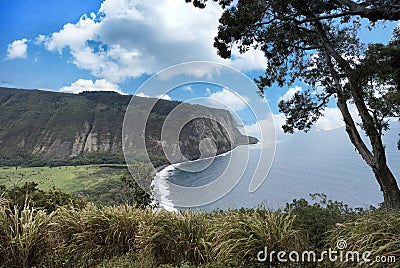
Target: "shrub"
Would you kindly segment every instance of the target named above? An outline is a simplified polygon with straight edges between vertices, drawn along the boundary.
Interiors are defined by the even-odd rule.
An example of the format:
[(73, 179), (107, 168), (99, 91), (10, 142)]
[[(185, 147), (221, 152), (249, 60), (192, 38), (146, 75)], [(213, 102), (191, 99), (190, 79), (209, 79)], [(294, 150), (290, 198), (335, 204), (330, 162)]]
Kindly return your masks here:
[(8, 188), (0, 184), (0, 195), (8, 199), (11, 205), (16, 207), (19, 209), (23, 209), (27, 205), (33, 207), (40, 210), (44, 210), (48, 213), (55, 211), (59, 207), (67, 205), (72, 205), (77, 208), (84, 206), (85, 202), (77, 196), (65, 193), (55, 188), (45, 191), (38, 189), (38, 184), (34, 182), (25, 182), (22, 187), (16, 186), (12, 188)]
[(310, 242), (310, 246), (309, 250), (321, 251), (327, 243), (328, 231), (332, 229), (337, 223), (341, 223), (354, 218), (363, 211), (360, 209), (352, 209), (342, 202), (328, 200), (326, 194), (310, 194), (311, 198), (315, 203), (311, 204), (304, 198), (298, 200), (294, 199), (292, 203), (286, 205), (284, 211), (289, 214), (296, 215), (294, 222), (294, 227), (300, 229), (305, 234), (306, 234)]

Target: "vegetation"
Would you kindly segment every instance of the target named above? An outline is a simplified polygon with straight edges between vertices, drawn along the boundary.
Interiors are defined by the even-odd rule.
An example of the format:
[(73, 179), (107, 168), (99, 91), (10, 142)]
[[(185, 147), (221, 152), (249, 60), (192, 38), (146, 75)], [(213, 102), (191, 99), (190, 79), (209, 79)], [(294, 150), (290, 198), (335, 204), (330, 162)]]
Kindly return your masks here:
[[(58, 166), (100, 164), (124, 164), (125, 160), (122, 151), (122, 129), (124, 116), (132, 96), (120, 95), (114, 92), (84, 92), (78, 95), (34, 90), (27, 90), (0, 88), (0, 120), (2, 124), (0, 131), (0, 166), (16, 166), (33, 167), (46, 166), (51, 167)], [(201, 126), (209, 130), (212, 136), (217, 142), (218, 152), (222, 153), (231, 149), (231, 143), (245, 144), (249, 142), (246, 136), (237, 135), (239, 141), (231, 141), (226, 133), (220, 133), (220, 129), (215, 128), (206, 117), (211, 114), (216, 118), (223, 117), (225, 121), (231, 119), (231, 115), (226, 111), (197, 105), (193, 107), (189, 104), (173, 101), (159, 100), (152, 108), (150, 114), (143, 115), (143, 119), (148, 118), (145, 131), (146, 148), (138, 150), (134, 155), (138, 161), (149, 161), (142, 156), (148, 154), (151, 162), (157, 167), (169, 163), (160, 144), (162, 126), (167, 116), (176, 106), (180, 104), (196, 117), (196, 121), (205, 121)], [(204, 138), (198, 128), (193, 128), (194, 123), (189, 121), (188, 126), (193, 130), (180, 136), (182, 150), (188, 154), (190, 158), (199, 157), (198, 142)], [(132, 112), (139, 114), (147, 107), (154, 104), (150, 98), (141, 98), (139, 102), (132, 108)], [(232, 131), (240, 132), (232, 124)], [(250, 138), (252, 142), (256, 142), (255, 138)]]
[[(373, 261), (367, 264), (376, 267), (399, 267), (398, 263), (400, 255), (400, 234), (399, 230), (400, 224), (400, 216), (398, 212), (388, 212), (380, 210), (366, 213), (359, 217), (354, 220), (338, 226), (338, 228), (333, 229), (330, 235), (330, 245), (334, 246), (337, 241), (346, 237), (347, 246), (346, 250), (362, 252), (371, 251), (370, 259)], [(344, 267), (359, 267), (360, 265), (367, 265), (366, 261), (362, 261), (358, 264), (354, 263), (356, 262), (348, 263)]]
[(107, 181), (111, 184), (112, 182), (121, 178), (126, 172), (126, 165), (117, 165), (105, 164), (103, 165), (66, 166), (52, 167), (0, 167), (0, 185), (3, 185), (9, 188), (13, 188), (17, 186), (22, 186), (25, 182), (29, 182), (33, 181), (37, 183), (39, 189), (47, 191), (55, 188), (67, 193), (71, 194), (86, 190), (93, 190), (102, 183)]
[[(71, 160), (70, 164), (81, 164), (79, 158), (72, 160), (72, 146), (80, 135), (84, 137), (91, 132), (97, 134), (97, 138), (102, 144), (109, 140), (120, 140), (122, 119), (126, 108), (130, 100), (130, 96), (123, 96), (116, 93), (109, 92), (93, 93), (89, 94), (85, 93), (77, 95), (35, 90), (24, 90), (0, 88), (0, 107), (2, 126), (0, 133), (0, 165), (18, 166), (22, 165), (37, 166), (63, 164), (63, 160)], [(75, 154), (82, 155), (88, 158), (89, 163), (104, 163), (104, 152), (116, 159), (108, 159), (107, 162), (114, 160), (118, 163), (121, 163), (122, 150), (116, 144), (114, 150), (106, 151), (99, 151), (100, 155), (96, 156), (83, 148)], [(82, 137), (82, 142), (86, 141)]]
[[(319, 202), (310, 204), (302, 198), (286, 205), (289, 210), (268, 211), (263, 208), (205, 212), (182, 211), (178, 213), (163, 211), (155, 211), (149, 208), (138, 208), (126, 205), (118, 206), (105, 206), (88, 203), (81, 207), (71, 204), (59, 207), (51, 212), (26, 205), (22, 207), (13, 207), (9, 199), (2, 197), (0, 204), (0, 262), (3, 267), (172, 267), (297, 267), (316, 267), (314, 262), (282, 263), (276, 257), (270, 262), (259, 262), (256, 255), (266, 247), (270, 250), (301, 251), (335, 249), (337, 241), (344, 238), (348, 242), (348, 250), (372, 250), (372, 257), (381, 256), (399, 258), (400, 224), (398, 212), (386, 212), (382, 210), (352, 211), (341, 203), (328, 200), (322, 195), (314, 195), (321, 198)], [(353, 266), (358, 264), (351, 262), (321, 262), (320, 267)], [(373, 267), (397, 267), (395, 262), (375, 263)], [(320, 239), (318, 244), (313, 237)]]
[[(396, 29), (389, 44), (369, 44), (368, 50), (361, 42), (358, 33), (361, 27), (373, 27), (377, 22), (396, 21), (400, 19), (400, 7), (397, 1), (375, 1), (343, 0), (330, 1), (318, 0), (311, 1), (299, 0), (277, 1), (240, 0), (231, 6), (234, 0), (214, 0), (224, 8), (228, 7), (220, 18), (218, 32), (214, 45), (221, 57), (230, 59), (232, 50), (236, 45), (242, 54), (252, 48), (260, 49), (268, 59), (268, 67), (265, 73), (256, 80), (261, 94), (275, 84), (281, 87), (300, 82), (307, 86), (307, 90), (296, 93), (289, 101), (282, 100), (279, 105), (280, 111), (286, 115), (286, 122), (282, 130), (292, 133), (296, 130), (308, 131), (323, 114), (324, 109), (330, 104), (336, 104), (343, 117), (349, 139), (366, 163), (370, 166), (383, 193), (385, 205), (391, 209), (400, 209), (400, 190), (393, 174), (387, 164), (384, 144), (382, 140), (383, 132), (388, 129), (390, 118), (400, 118), (399, 90), (400, 86), (399, 74), (400, 40), (400, 28)], [(208, 0), (193, 0), (195, 7), (204, 8)], [(362, 130), (367, 137), (368, 143), (364, 141), (356, 123), (359, 119)], [(350, 104), (354, 105), (358, 113), (357, 119), (350, 112)]]
[(83, 200), (90, 201), (105, 205), (121, 205), (125, 204), (139, 207), (151, 205), (152, 201), (151, 197), (138, 185), (136, 181), (149, 181), (153, 176), (153, 168), (141, 163), (137, 162), (130, 167), (131, 174), (125, 166), (121, 165), (101, 165), (79, 166), (74, 167), (68, 166), (50, 168), (46, 167), (26, 168), (16, 168), (12, 167), (0, 168), (0, 194), (12, 201), (12, 204), (22, 208), (26, 202), (30, 205), (49, 211), (53, 211), (56, 207), (68, 204), (77, 204)]
[(306, 199), (293, 200), (292, 203), (286, 205), (284, 212), (296, 215), (294, 222), (294, 226), (300, 230), (306, 235), (309, 242), (310, 249), (318, 251), (324, 248), (326, 242), (329, 235), (328, 231), (333, 229), (337, 223), (342, 223), (354, 219), (359, 215), (363, 213), (363, 209), (358, 208), (354, 209), (350, 208), (342, 202), (328, 200), (326, 195), (322, 194), (312, 194), (311, 197), (314, 203), (310, 204)]

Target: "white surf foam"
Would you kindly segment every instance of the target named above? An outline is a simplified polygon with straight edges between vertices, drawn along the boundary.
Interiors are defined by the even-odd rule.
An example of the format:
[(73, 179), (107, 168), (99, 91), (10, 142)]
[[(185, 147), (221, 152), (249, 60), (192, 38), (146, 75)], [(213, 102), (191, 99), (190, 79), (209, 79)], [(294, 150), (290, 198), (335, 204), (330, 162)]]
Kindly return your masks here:
[(170, 173), (171, 171), (172, 173), (175, 168), (173, 165), (169, 165), (160, 171), (156, 173), (152, 183), (153, 191), (153, 197), (155, 201), (155, 202), (159, 204), (160, 208), (162, 208), (169, 211), (178, 211), (174, 207), (172, 200), (168, 199), (168, 197), (170, 193), (167, 179), (168, 179)]

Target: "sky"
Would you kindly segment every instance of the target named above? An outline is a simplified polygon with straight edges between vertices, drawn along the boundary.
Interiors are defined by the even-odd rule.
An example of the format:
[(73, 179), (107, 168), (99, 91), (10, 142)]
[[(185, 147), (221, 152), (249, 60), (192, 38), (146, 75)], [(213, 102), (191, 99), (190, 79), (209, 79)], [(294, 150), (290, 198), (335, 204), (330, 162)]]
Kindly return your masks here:
[[(110, 90), (125, 94), (136, 94), (147, 96), (146, 92), (140, 92), (140, 86), (148, 79), (165, 68), (191, 61), (209, 61), (227, 65), (241, 71), (251, 79), (259, 76), (267, 68), (267, 61), (262, 52), (253, 50), (241, 55), (234, 50), (232, 60), (221, 59), (213, 47), (213, 38), (217, 35), (218, 20), (223, 10), (211, 1), (204, 10), (197, 9), (183, 0), (15, 0), (2, 0), (0, 4), (0, 87), (48, 90), (71, 93), (78, 93), (85, 90)], [(266, 118), (257, 118), (253, 120), (237, 97), (246, 103), (258, 103), (260, 99), (255, 90), (244, 90), (235, 95), (236, 89), (230, 89), (221, 85), (195, 84), (182, 86), (180, 93), (160, 94), (166, 99), (174, 99), (184, 101), (197, 96), (208, 98), (208, 104), (216, 104), (216, 100), (227, 103), (244, 118), (244, 123), (249, 131), (253, 131), (255, 122)], [(302, 85), (296, 85), (291, 87), (275, 88), (267, 92), (266, 110), (272, 112), (276, 121), (282, 122), (283, 118), (278, 111), (277, 105), (279, 100), (288, 98), (298, 91), (303, 90)], [(388, 27), (377, 27), (373, 32), (363, 29), (360, 35), (365, 42), (387, 42), (395, 25), (390, 23)], [(334, 106), (325, 111), (325, 117), (318, 122), (316, 128), (324, 130), (334, 129), (343, 125), (339, 112)]]

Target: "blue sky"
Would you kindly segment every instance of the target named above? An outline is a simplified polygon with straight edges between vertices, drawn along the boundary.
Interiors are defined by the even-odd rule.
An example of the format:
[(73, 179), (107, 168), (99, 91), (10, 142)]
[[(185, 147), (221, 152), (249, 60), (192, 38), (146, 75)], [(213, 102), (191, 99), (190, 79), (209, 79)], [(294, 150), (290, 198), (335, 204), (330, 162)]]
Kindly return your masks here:
[[(189, 61), (213, 61), (228, 65), (242, 71), (251, 78), (257, 77), (266, 67), (266, 60), (260, 51), (251, 51), (242, 56), (235, 50), (233, 60), (224, 60), (218, 57), (213, 46), (213, 38), (217, 32), (218, 20), (222, 11), (218, 6), (210, 3), (206, 10), (199, 10), (181, 0), (56, 0), (15, 0), (0, 2), (0, 86), (33, 89), (41, 89), (77, 93), (82, 90), (114, 90), (122, 93), (133, 94), (143, 82), (154, 74), (167, 67)], [(395, 24), (391, 22), (387, 28), (379, 27), (372, 32), (362, 29), (360, 37), (367, 42), (387, 42)], [(300, 87), (287, 87), (280, 89), (274, 89), (267, 92), (268, 101), (274, 114), (278, 114), (277, 104), (280, 99), (297, 91)], [(208, 97), (219, 91), (223, 92), (223, 87), (212, 87), (196, 85), (205, 91), (197, 93), (202, 96), (209, 87)], [(178, 95), (167, 96), (184, 101), (193, 97), (194, 92), (186, 91)], [(325, 124), (341, 124), (336, 110), (328, 111), (327, 118), (333, 118), (334, 123), (330, 122)], [(259, 100), (255, 90), (240, 93), (246, 98)], [(250, 117), (246, 117), (249, 124), (253, 122)]]

